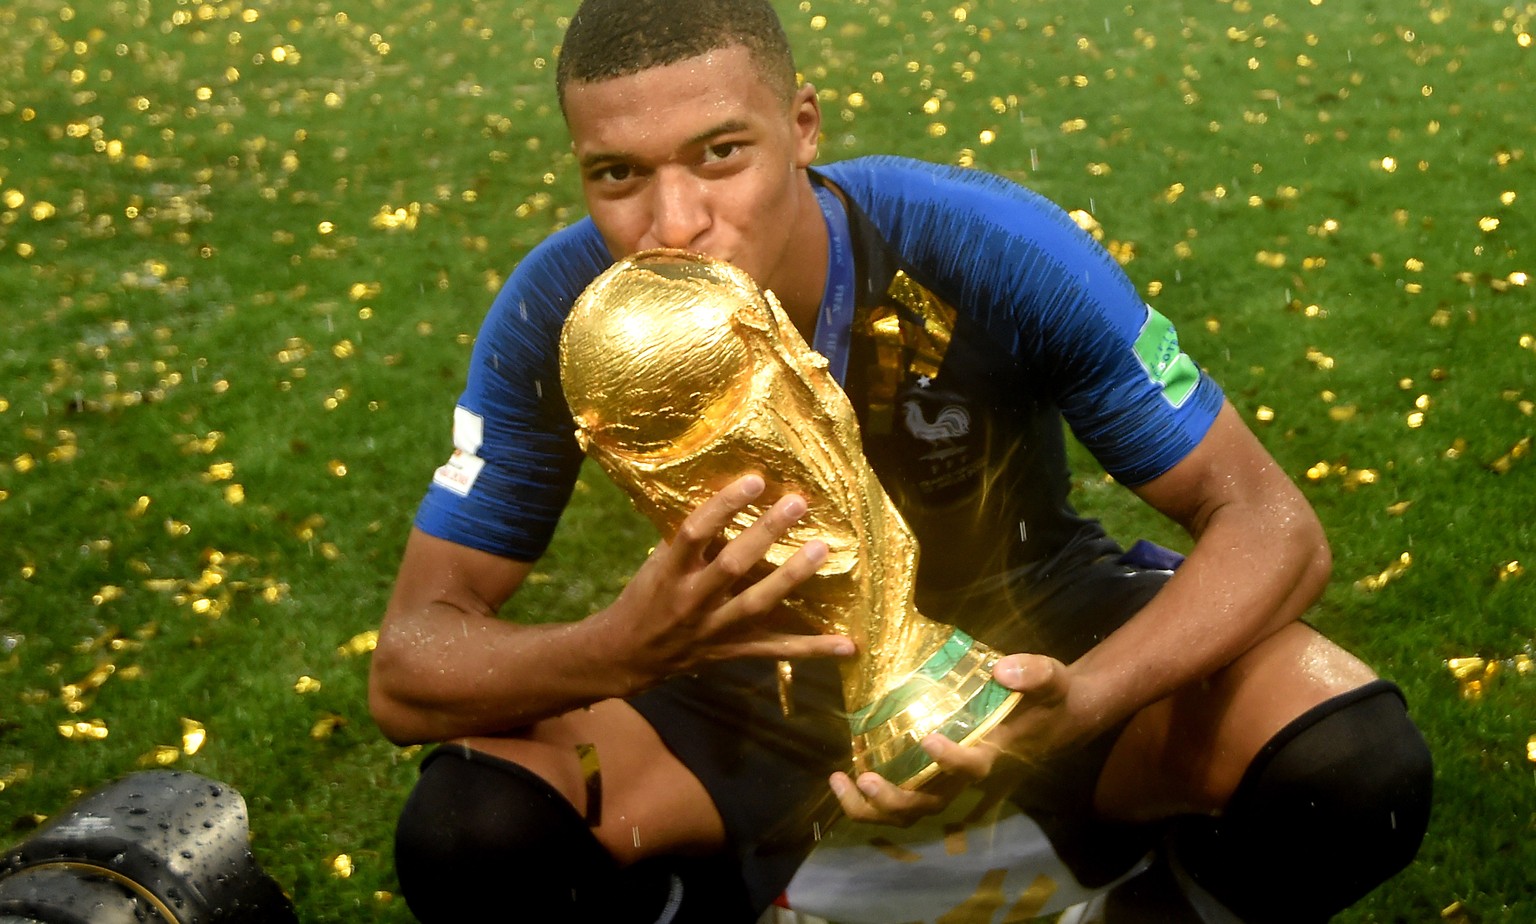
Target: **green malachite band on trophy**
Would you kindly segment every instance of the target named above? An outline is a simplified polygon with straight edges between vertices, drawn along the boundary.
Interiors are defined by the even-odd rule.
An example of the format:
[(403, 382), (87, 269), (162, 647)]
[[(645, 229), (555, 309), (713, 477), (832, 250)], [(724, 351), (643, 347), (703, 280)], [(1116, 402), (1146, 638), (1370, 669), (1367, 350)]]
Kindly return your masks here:
[[(966, 704), (966, 708), (935, 730), (946, 737), (958, 742), (966, 742), (973, 732), (985, 722), (996, 723), (995, 713), (1001, 709), (1008, 699), (1018, 695), (994, 681), (989, 681), (980, 693)], [(891, 761), (879, 768), (879, 772), (888, 779), (905, 781), (915, 777), (933, 762), (921, 747), (912, 747), (901, 752)]]
[(934, 682), (949, 674), (974, 645), (974, 640), (963, 631), (956, 628), (942, 646), (905, 682), (875, 702), (849, 715), (849, 722), (854, 734), (864, 734), (888, 721), (917, 700), (930, 693)]
[[(921, 738), (935, 731), (957, 742), (968, 744), (983, 735), (1006, 716), (1020, 695), (995, 682), (989, 674), (998, 654), (975, 642), (970, 636), (957, 628), (917, 670), (880, 700), (848, 717), (855, 736), (856, 763), (902, 785), (917, 786), (934, 773), (933, 761), (919, 745)], [(937, 711), (943, 718), (935, 725), (920, 717), (923, 712)], [(914, 716), (903, 716), (903, 712), (913, 710)]]

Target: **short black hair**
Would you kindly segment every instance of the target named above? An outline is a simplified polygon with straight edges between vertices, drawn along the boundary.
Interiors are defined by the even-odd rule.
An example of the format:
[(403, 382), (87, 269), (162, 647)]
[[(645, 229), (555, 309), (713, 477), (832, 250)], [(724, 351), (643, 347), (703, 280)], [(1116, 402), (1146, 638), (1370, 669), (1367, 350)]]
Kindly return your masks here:
[(556, 69), (556, 87), (562, 106), (569, 83), (604, 81), (695, 57), (723, 48), (745, 46), (764, 79), (786, 102), (793, 97), (797, 84), (793, 56), (781, 22), (769, 0), (582, 0), (567, 29)]

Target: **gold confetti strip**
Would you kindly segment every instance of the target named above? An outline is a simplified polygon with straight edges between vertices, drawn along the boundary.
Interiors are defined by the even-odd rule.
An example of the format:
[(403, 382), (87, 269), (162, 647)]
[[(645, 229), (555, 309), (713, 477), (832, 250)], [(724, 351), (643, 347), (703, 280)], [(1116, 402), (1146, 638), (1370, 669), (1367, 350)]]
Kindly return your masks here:
[(1454, 659), (1457, 660), (1478, 662), (1479, 670), (1466, 670), (1463, 675), (1457, 677), (1460, 687), (1460, 693), (1463, 698), (1469, 700), (1480, 699), (1484, 694), (1488, 685), (1501, 671), (1500, 663), (1496, 661), (1485, 662), (1481, 659)]
[(378, 642), (379, 633), (375, 628), (358, 633), (336, 648), (338, 656), (351, 657), (369, 653), (375, 650)]
[(1511, 658), (1501, 659), (1472, 656), (1447, 659), (1446, 666), (1458, 683), (1461, 695), (1464, 699), (1473, 700), (1480, 699), (1489, 689), (1495, 679), (1507, 672), (1511, 672), (1518, 677), (1529, 677), (1536, 673), (1536, 662), (1529, 653), (1523, 652)]
[(1043, 873), (1036, 876), (1023, 892), (1010, 910), (1007, 921), (1022, 921), (1033, 918), (1040, 913), (1057, 890), (1057, 883), (1049, 876)]
[(394, 207), (386, 203), (370, 220), (370, 226), (376, 229), (389, 231), (404, 230), (416, 230), (422, 210), (422, 204), (414, 201), (403, 207)]
[(944, 842), (946, 855), (955, 856), (967, 854), (968, 846), (966, 831), (966, 826), (962, 823), (951, 822), (944, 825)]
[(1529, 454), (1533, 437), (1527, 436), (1521, 439), (1506, 453), (1488, 466), (1491, 470), (1500, 475), (1508, 473), (1516, 461), (1524, 458)]
[(91, 670), (87, 675), (77, 682), (63, 685), (60, 689), (60, 699), (66, 710), (73, 714), (78, 714), (90, 705), (93, 695), (117, 670), (116, 665), (110, 662), (103, 662)]
[(90, 654), (109, 648), (112, 640), (118, 637), (118, 630), (114, 627), (108, 627), (92, 638), (84, 640), (71, 647), (76, 654)]
[(326, 521), (324, 517), (318, 514), (312, 514), (304, 519), (300, 524), (295, 533), (298, 538), (307, 542), (317, 538), (318, 531), (326, 526)]
[(601, 761), (595, 743), (578, 743), (575, 748), (581, 769), (586, 800), (584, 816), (587, 824), (594, 827), (601, 824), (603, 793)]
[(345, 879), (351, 877), (355, 870), (352, 857), (345, 853), (340, 853), (329, 859), (327, 863), (334, 877)]
[(322, 686), (321, 681), (309, 675), (303, 675), (297, 679), (293, 687), (295, 693), (301, 695), (311, 694), (320, 690)]
[(1307, 469), (1306, 476), (1309, 481), (1318, 482), (1330, 479), (1338, 480), (1345, 489), (1352, 491), (1361, 486), (1375, 484), (1381, 479), (1378, 470), (1367, 468), (1353, 469), (1342, 463), (1331, 463), (1327, 461), (1320, 461)]
[(1378, 591), (1402, 576), (1412, 566), (1412, 556), (1410, 552), (1404, 551), (1398, 556), (1397, 560), (1379, 573), (1362, 578), (1356, 581), (1354, 586), (1358, 589), (1370, 592)]
[(178, 747), (167, 745), (158, 745), (154, 749), (140, 757), (135, 763), (140, 767), (149, 768), (169, 766), (176, 763), (182, 755), (182, 751)]
[(207, 739), (207, 733), (203, 723), (193, 719), (182, 717), (180, 721), (181, 728), (182, 752), (189, 757), (198, 753), (205, 744)]
[(0, 792), (13, 788), (25, 782), (31, 778), (33, 773), (33, 765), (29, 762), (0, 769)]
[(60, 735), (67, 740), (84, 741), (97, 741), (106, 739), (109, 734), (109, 730), (103, 720), (96, 718), (68, 723), (58, 724), (57, 729)]
[(789, 661), (782, 660), (777, 662), (777, 691), (781, 715), (786, 718), (790, 718), (793, 714), (793, 700), (792, 696), (793, 684), (793, 664)]
[(310, 737), (314, 740), (324, 740), (329, 738), (338, 730), (349, 724), (345, 717), (337, 714), (330, 713), (323, 716), (314, 723), (310, 730)]
[(1069, 215), (1078, 226), (1097, 240), (1103, 241), (1105, 235), (1104, 230), (1098, 221), (1091, 213), (1081, 209), (1070, 210)]
[(1447, 667), (1458, 680), (1464, 680), (1481, 674), (1486, 670), (1488, 662), (1484, 658), (1473, 656), (1474, 657), (1451, 658), (1445, 662)]
[(884, 837), (877, 837), (870, 840), (870, 845), (891, 858), (900, 862), (916, 862), (921, 860), (921, 855)]

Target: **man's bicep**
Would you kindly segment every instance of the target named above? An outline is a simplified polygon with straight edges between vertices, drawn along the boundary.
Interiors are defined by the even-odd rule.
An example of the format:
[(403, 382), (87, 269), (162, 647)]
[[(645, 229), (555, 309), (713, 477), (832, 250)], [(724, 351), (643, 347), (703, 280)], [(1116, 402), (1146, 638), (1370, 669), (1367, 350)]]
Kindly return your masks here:
[(389, 615), (423, 611), (436, 605), (445, 604), (467, 613), (493, 616), (516, 591), (533, 568), (533, 563), (506, 558), (434, 536), (416, 526), (409, 536), (389, 607)]
[(1142, 499), (1198, 537), (1216, 510), (1231, 504), (1252, 505), (1254, 509), (1304, 511), (1310, 516), (1310, 507), (1303, 495), (1244, 422), (1230, 402), (1225, 402), (1209, 429), (1193, 450), (1167, 472), (1133, 489)]

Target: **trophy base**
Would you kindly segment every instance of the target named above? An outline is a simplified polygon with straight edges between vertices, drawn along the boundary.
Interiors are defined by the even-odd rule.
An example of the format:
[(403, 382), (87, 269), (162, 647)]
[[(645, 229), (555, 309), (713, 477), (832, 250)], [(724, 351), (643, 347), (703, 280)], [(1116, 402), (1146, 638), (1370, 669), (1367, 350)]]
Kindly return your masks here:
[(940, 770), (920, 745), (921, 740), (935, 731), (967, 747), (977, 741), (1007, 716), (1022, 695), (993, 681), (991, 672), (1001, 654), (956, 628), (940, 647), (907, 679), (872, 704), (850, 715), (855, 773), (873, 771), (907, 790), (919, 787)]

